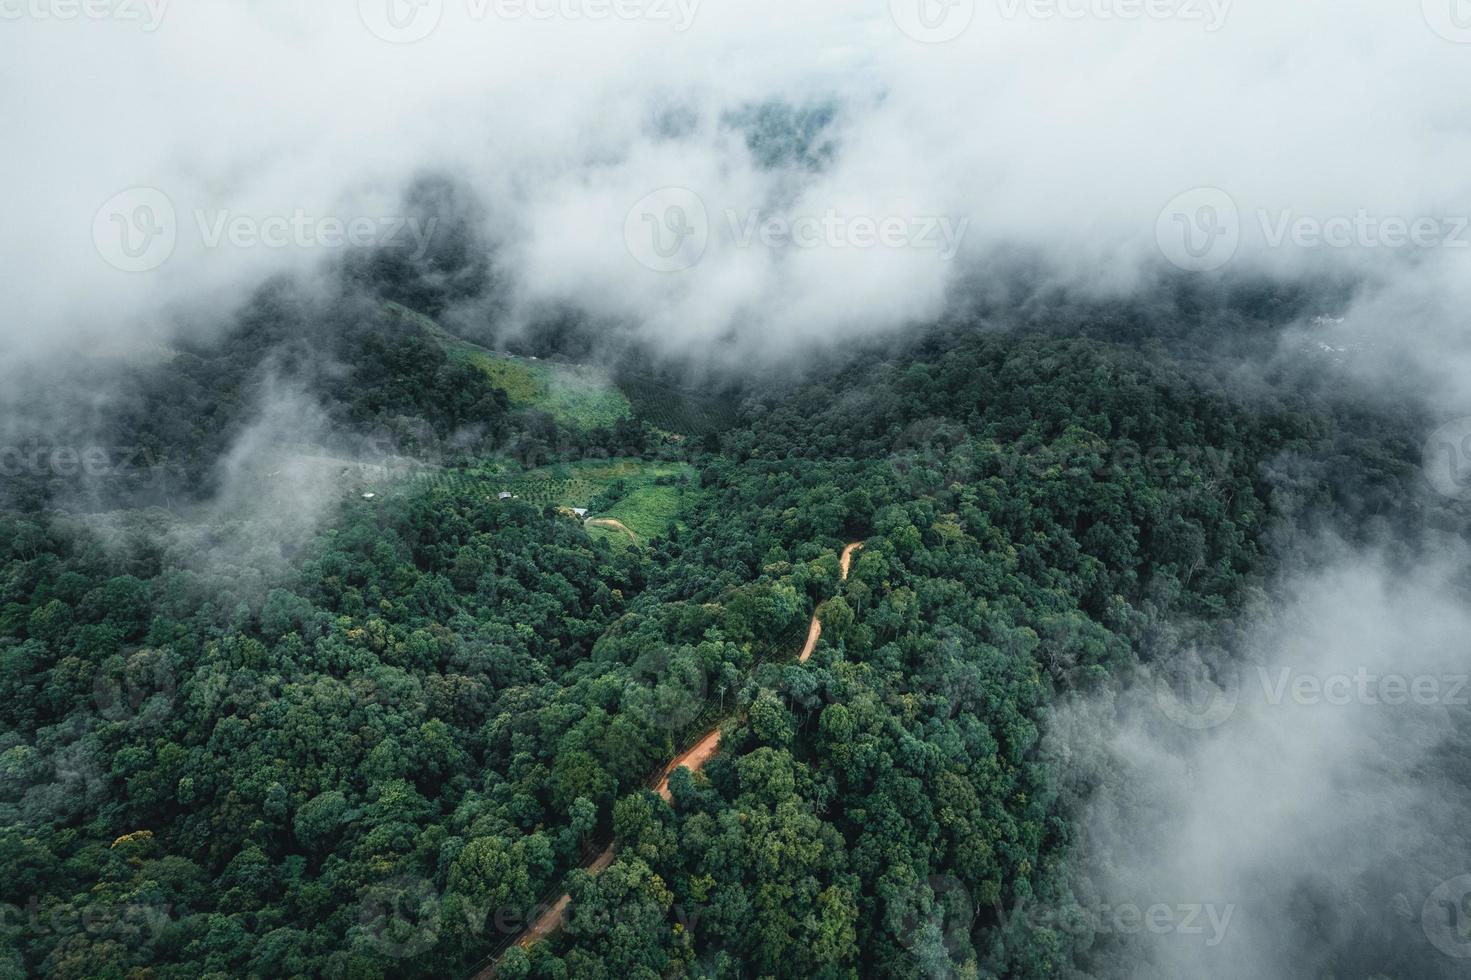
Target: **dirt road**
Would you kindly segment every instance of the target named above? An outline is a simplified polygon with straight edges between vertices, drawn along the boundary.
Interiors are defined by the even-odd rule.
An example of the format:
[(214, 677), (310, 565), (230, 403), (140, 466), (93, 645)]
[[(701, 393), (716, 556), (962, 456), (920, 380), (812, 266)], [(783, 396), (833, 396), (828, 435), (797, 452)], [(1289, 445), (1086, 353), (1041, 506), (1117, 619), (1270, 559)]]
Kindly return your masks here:
[(803, 648), (798, 657), (798, 662), (806, 662), (814, 652), (823, 627), (815, 614), (809, 626), (807, 638)]
[[(705, 735), (693, 746), (674, 758), (662, 771), (654, 790), (667, 802), (673, 803), (668, 781), (675, 770), (682, 767), (698, 773), (718, 751), (720, 743), (720, 731), (718, 727)], [(534, 921), (516, 941), (517, 946), (525, 948), (552, 935), (559, 929), (571, 900), (570, 894), (563, 894), (548, 910)], [(798, 657), (799, 662), (806, 662), (814, 651), (821, 632), (821, 624), (815, 614), (810, 624), (807, 641)], [(595, 875), (606, 869), (614, 860), (614, 852), (611, 846), (582, 867)], [(845, 546), (840, 559), (840, 578), (845, 581), (848, 577), (854, 553), (863, 547), (862, 541)], [(497, 959), (474, 975), (474, 980), (492, 980), (501, 959)], [(633, 537), (632, 533), (618, 521), (610, 519), (594, 519), (587, 523), (617, 526)]]
[[(815, 614), (810, 624), (806, 642), (798, 657), (798, 662), (806, 662), (814, 653), (822, 631), (822, 624)], [(863, 547), (862, 541), (846, 545), (841, 555), (840, 562), (840, 570), (841, 580), (846, 581), (849, 573), (854, 553)]]
[[(720, 732), (718, 728), (707, 734), (693, 746), (679, 755), (663, 769), (655, 790), (666, 802), (672, 802), (669, 780), (676, 769), (683, 767), (697, 773), (717, 753), (720, 741)], [(516, 945), (525, 948), (538, 941), (552, 935), (560, 928), (571, 900), (571, 895), (564, 893), (559, 899), (531, 924), (517, 940)], [(583, 867), (595, 875), (606, 869), (615, 858), (611, 845)], [(488, 980), (495, 975), (498, 960), (476, 975), (476, 980)]]
[[(548, 937), (556, 932), (564, 921), (565, 913), (571, 902), (571, 895), (565, 892), (549, 909), (528, 926), (523, 934), (515, 944), (525, 949), (535, 942)], [(596, 875), (610, 866), (614, 858), (614, 850), (610, 845), (593, 860), (583, 866), (592, 874)], [(494, 973), (496, 964), (492, 964), (488, 969), (477, 975), (479, 977), (492, 977)]]
[(594, 526), (608, 528), (620, 531), (626, 534), (635, 544), (639, 543), (638, 536), (629, 528), (619, 520), (611, 518), (591, 518), (584, 523), (588, 526)]
[(672, 802), (672, 794), (668, 787), (669, 779), (675, 770), (681, 767), (687, 768), (692, 772), (698, 772), (717, 753), (720, 742), (720, 730), (716, 728), (704, 736), (701, 740), (688, 750), (674, 759), (664, 770), (660, 780), (656, 787), (656, 792), (667, 802)]

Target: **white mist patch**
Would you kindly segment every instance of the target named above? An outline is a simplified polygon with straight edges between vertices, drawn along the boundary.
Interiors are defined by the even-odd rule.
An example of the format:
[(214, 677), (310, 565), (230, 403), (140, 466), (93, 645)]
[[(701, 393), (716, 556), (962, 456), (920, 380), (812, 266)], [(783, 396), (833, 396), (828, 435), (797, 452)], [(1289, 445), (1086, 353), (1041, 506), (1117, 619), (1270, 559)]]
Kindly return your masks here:
[[(1467, 567), (1464, 553), (1427, 558), (1412, 570), (1393, 568), (1377, 554), (1346, 554), (1339, 550), (1318, 570), (1293, 577), (1281, 591), (1282, 603), (1252, 634), (1251, 649), (1238, 652), (1239, 684), (1226, 683), (1234, 709), (1208, 727), (1195, 727), (1162, 710), (1148, 683), (1125, 691), (1116, 702), (1074, 703), (1058, 710), (1051, 739), (1070, 780), (1099, 779), (1082, 817), (1080, 889), (1101, 904), (1186, 904), (1235, 909), (1221, 934), (1140, 930), (1098, 947), (1092, 967), (1099, 976), (1290, 979), (1336, 969), (1344, 975), (1369, 976), (1414, 964), (1415, 976), (1451, 976), (1459, 965), (1434, 944), (1436, 921), (1422, 921), (1422, 908), (1440, 883), (1471, 870), (1459, 838), (1469, 794), (1445, 765), (1471, 714), (1455, 699), (1384, 699), (1371, 684), (1363, 697), (1322, 697), (1328, 679), (1354, 676), (1465, 677), (1471, 670), (1471, 606), (1458, 579)], [(1280, 678), (1284, 669), (1293, 678), (1312, 678), (1301, 698), (1258, 678)]]
[[(167, 334), (172, 313), (226, 310), (269, 274), (317, 271), (346, 239), (390, 237), (418, 250), (414, 235), (390, 235), (401, 188), (428, 168), (464, 181), (485, 204), (486, 226), (511, 315), (571, 306), (670, 349), (748, 367), (784, 362), (794, 349), (898, 329), (943, 313), (951, 290), (1000, 255), (1036, 254), (1056, 281), (1099, 293), (1128, 293), (1174, 254), (1168, 235), (1193, 250), (1224, 240), (1233, 248), (1187, 268), (1293, 275), (1343, 269), (1369, 277), (1379, 319), (1442, 362), (1471, 363), (1457, 302), (1427, 303), (1420, 287), (1464, 283), (1470, 256), (1443, 227), (1471, 196), (1471, 174), (1454, 165), (1471, 147), (1460, 104), (1471, 62), (1443, 29), (1454, 0), (1411, 3), (1245, 0), (1027, 0), (929, 5), (960, 14), (937, 26), (918, 0), (855, 7), (841, 2), (705, 4), (689, 1), (360, 3), (307, 6), (276, 0), (38, 6), (37, 10), (137, 11), (146, 31), (123, 19), (18, 17), (0, 36), (0, 72), (15, 138), (0, 159), (0, 178), (11, 189), (0, 252), (13, 291), (4, 326), (11, 348), (54, 350), (85, 338)], [(637, 262), (623, 240), (630, 209), (665, 188), (683, 188), (703, 200), (714, 228), (698, 262)], [(824, 153), (805, 164), (751, 147), (733, 116), (770, 103), (834, 106)], [(1172, 215), (1172, 201), (1199, 201), (1207, 190), (1231, 203)], [(1360, 214), (1375, 218), (1372, 236), (1348, 226)]]
[[(255, 394), (258, 410), (217, 463), (217, 494), (185, 514), (185, 524), (175, 533), (180, 536), (197, 535), (196, 549), (203, 549), (212, 566), (236, 565), (252, 569), (252, 574), (287, 570), (294, 555), (345, 500), (372, 493), (371, 500), (404, 479), (430, 469), (417, 461), (367, 450), (360, 444), (348, 444), (334, 430), (316, 399), (292, 386), (268, 377)], [(185, 566), (206, 556), (182, 548), (178, 557)]]

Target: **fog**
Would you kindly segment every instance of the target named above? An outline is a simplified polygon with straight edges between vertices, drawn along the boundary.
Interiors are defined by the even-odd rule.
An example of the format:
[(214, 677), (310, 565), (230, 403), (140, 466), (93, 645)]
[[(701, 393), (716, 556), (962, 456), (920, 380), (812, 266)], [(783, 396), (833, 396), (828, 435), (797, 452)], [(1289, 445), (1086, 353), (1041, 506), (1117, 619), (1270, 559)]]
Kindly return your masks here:
[[(1202, 275), (1314, 276), (1328, 269), (1361, 273), (1363, 314), (1348, 325), (1418, 349), (1436, 343), (1436, 365), (1460, 365), (1468, 181), (1464, 167), (1467, 46), (1448, 9), (1359, 2), (1227, 0), (1113, 6), (1098, 0), (961, 1), (927, 23), (909, 5), (631, 0), (620, 4), (440, 2), (99, 2), (106, 16), (65, 19), (45, 0), (12, 0), (0, 45), (4, 115), (14, 136), (0, 165), (9, 194), (2, 260), (10, 292), (5, 321), (13, 349), (55, 357), (207, 328), (271, 271), (310, 272), (339, 255), (355, 218), (356, 240), (415, 250), (433, 230), (400, 228), (402, 189), (422, 172), (445, 173), (474, 192), (505, 295), (495, 308), (503, 330), (551, 306), (570, 306), (668, 351), (761, 366), (801, 349), (926, 323), (945, 309), (957, 282), (1022, 249), (1039, 256), (1047, 276), (1084, 292), (1126, 294), (1175, 262)], [(798, 132), (780, 152), (747, 137), (786, 125)]]
[[(1365, 388), (1415, 394), (1438, 422), (1471, 413), (1471, 168), (1471, 31), (1452, 16), (1459, 0), (1214, 0), (1130, 4), (1100, 0), (968, 0), (924, 9), (908, 3), (646, 0), (612, 3), (347, 0), (106, 0), (80, 15), (59, 0), (0, 0), (0, 116), (5, 124), (0, 381), (220, 331), (255, 288), (275, 274), (320, 286), (351, 247), (427, 249), (448, 222), (469, 217), (494, 272), (495, 294), (467, 297), (451, 314), (458, 326), (503, 336), (564, 309), (669, 356), (747, 372), (934, 322), (1019, 254), (1036, 259), (1036, 280), (1091, 298), (1143, 296), (1165, 276), (1354, 282), (1350, 301), (1303, 318), (1282, 345), (1322, 344)], [(1464, 962), (1454, 929), (1422, 913), (1466, 866), (1464, 772), (1464, 703), (1368, 704), (1272, 696), (1287, 678), (1457, 677), (1471, 670), (1464, 554), (1391, 556), (1328, 542), (1280, 573), (1232, 647), (1204, 659), (1241, 666), (1225, 718), (1173, 703), (1150, 679), (1058, 710), (1052, 737), (1069, 800), (1084, 813), (1079, 894), (1095, 906), (1169, 907), (1169, 930), (1114, 929), (1097, 939), (1089, 973), (1126, 977), (1451, 976)], [(224, 456), (218, 514), (292, 517), (272, 540), (299, 538), (342, 483), (340, 472), (274, 456), (281, 446), (331, 442), (319, 409), (300, 391), (267, 388), (258, 416)], [(466, 193), (456, 214), (409, 214), (402, 195), (423, 174), (443, 175)], [(1178, 649), (1159, 665), (1162, 678), (1198, 654)], [(1172, 928), (1192, 905), (1203, 934)]]
[[(1311, 976), (1459, 976), (1468, 954), (1460, 907), (1471, 889), (1464, 824), (1468, 804), (1464, 757), (1471, 716), (1471, 655), (1463, 640), (1469, 625), (1464, 552), (1422, 556), (1412, 563), (1321, 541), (1312, 567), (1287, 570), (1231, 648), (1213, 654), (1179, 649), (1175, 661), (1215, 660), (1214, 670), (1197, 672), (1194, 687), (1170, 678), (1170, 658), (1117, 697), (1077, 700), (1059, 709), (1051, 736), (1069, 782), (1065, 795), (1082, 810), (1078, 902), (1095, 931), (1090, 974), (1113, 977), (1283, 978)], [(1129, 915), (1155, 907), (1154, 922)]]

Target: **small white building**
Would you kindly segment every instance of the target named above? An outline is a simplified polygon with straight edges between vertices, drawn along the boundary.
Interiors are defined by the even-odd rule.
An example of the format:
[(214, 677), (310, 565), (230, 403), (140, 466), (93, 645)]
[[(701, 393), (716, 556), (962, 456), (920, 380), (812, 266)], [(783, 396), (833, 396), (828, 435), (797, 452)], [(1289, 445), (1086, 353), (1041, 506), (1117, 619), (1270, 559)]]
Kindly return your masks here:
[(580, 518), (586, 518), (589, 512), (587, 508), (572, 508), (574, 514)]
[(507, 491), (503, 491), (498, 494), (498, 499), (502, 501), (513, 499), (513, 494)]

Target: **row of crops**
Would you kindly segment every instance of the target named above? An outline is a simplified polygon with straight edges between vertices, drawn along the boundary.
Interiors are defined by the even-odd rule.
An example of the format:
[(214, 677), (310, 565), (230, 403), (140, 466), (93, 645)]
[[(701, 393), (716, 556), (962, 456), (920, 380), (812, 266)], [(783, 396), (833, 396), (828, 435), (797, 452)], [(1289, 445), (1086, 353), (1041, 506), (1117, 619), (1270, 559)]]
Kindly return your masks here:
[(656, 495), (649, 492), (669, 489), (669, 484), (692, 478), (695, 472), (691, 466), (674, 463), (653, 463), (631, 459), (606, 461), (581, 461), (521, 471), (508, 463), (491, 462), (452, 473), (444, 473), (424, 478), (433, 482), (471, 489), (496, 498), (502, 493), (509, 493), (524, 502), (540, 506), (586, 507), (615, 487), (621, 489), (620, 499), (653, 499)]
[(736, 420), (736, 409), (728, 400), (685, 392), (649, 379), (626, 377), (619, 379), (619, 386), (627, 397), (637, 418), (644, 419), (657, 428), (695, 438), (722, 431), (733, 426)]

